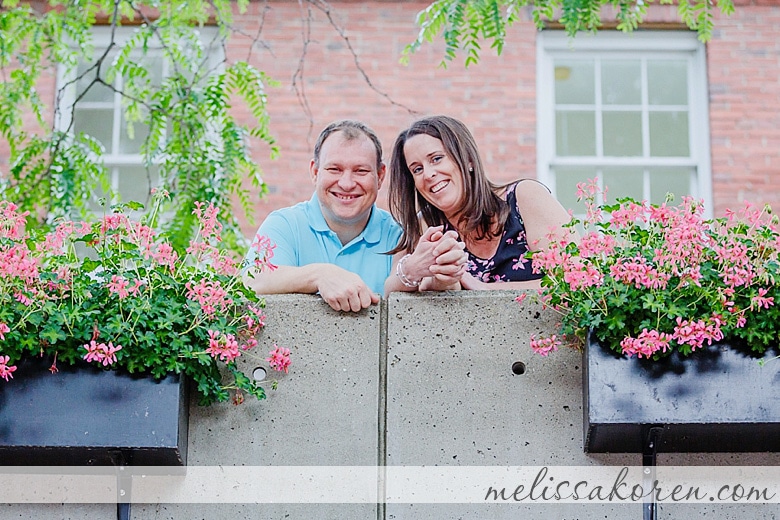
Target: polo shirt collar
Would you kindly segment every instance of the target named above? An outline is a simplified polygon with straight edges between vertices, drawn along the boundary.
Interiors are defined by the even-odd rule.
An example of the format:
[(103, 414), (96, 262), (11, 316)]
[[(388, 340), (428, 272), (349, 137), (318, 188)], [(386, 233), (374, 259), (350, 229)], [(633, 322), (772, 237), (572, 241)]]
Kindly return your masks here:
[(318, 232), (323, 233), (331, 231), (325, 219), (317, 196), (315, 191), (308, 204), (309, 222), (311, 228)]
[[(375, 244), (381, 241), (381, 227), (379, 221), (380, 217), (376, 209), (376, 205), (372, 205), (371, 215), (365, 228), (351, 243), (361, 240), (361, 239), (370, 244)], [(325, 219), (317, 196), (315, 191), (312, 196), (309, 202), (309, 217), (310, 227), (314, 230), (321, 233), (333, 232), (329, 227)]]
[(358, 238), (363, 238), (368, 244), (375, 244), (380, 242), (382, 233), (381, 232), (380, 216), (379, 216), (376, 205), (374, 204), (371, 209), (371, 214), (367, 223), (366, 227)]

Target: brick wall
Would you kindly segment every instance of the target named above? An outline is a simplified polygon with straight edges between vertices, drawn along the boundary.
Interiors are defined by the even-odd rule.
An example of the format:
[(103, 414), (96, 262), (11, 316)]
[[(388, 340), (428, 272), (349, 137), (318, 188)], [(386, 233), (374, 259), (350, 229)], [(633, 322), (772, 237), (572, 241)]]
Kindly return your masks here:
[[(257, 203), (259, 221), (271, 210), (309, 197), (313, 188), (307, 176), (314, 141), (322, 128), (335, 119), (356, 118), (364, 121), (377, 131), (384, 145), (387, 158), (398, 132), (419, 116), (440, 113), (454, 115), (469, 125), (482, 148), (491, 175), (496, 181), (535, 175), (535, 30), (528, 15), (511, 34), (503, 55), (499, 58), (487, 51), (480, 63), (464, 71), (463, 57), (446, 68), (439, 67), (443, 46), (439, 44), (425, 47), (413, 55), (408, 66), (398, 65), (402, 50), (416, 35), (414, 16), (428, 4), (420, 2), (362, 2), (332, 3), (334, 22), (344, 30), (368, 79), (363, 77), (345, 41), (322, 12), (313, 11), (302, 79), (297, 83), (304, 88), (311, 115), (310, 120), (292, 87), (292, 79), (299, 65), (303, 51), (303, 26), (299, 4), (290, 2), (273, 2), (266, 13), (261, 37), (269, 48), (263, 49), (256, 45), (250, 61), (283, 84), (268, 93), (272, 129), (283, 150), (279, 159), (270, 160), (260, 144), (254, 151), (272, 193)], [(249, 34), (257, 31), (258, 12), (243, 18), (244, 28)], [(385, 206), (386, 188), (380, 194), (380, 205)], [(262, 4), (252, 4), (257, 11), (262, 10)]]
[[(536, 77), (536, 32), (528, 11), (523, 11), (522, 22), (511, 28), (503, 54), (497, 58), (486, 44), (480, 63), (464, 69), (462, 56), (445, 69), (438, 66), (443, 54), (441, 43), (428, 45), (412, 56), (408, 67), (397, 64), (402, 48), (416, 36), (414, 18), (426, 2), (332, 2), (334, 20), (343, 28), (373, 86), (390, 97), (392, 103), (362, 78), (346, 45), (322, 12), (313, 12), (302, 82), (311, 112), (311, 123), (290, 86), (303, 50), (301, 11), (296, 2), (272, 2), (269, 6), (261, 36), (270, 49), (254, 51), (253, 63), (283, 83), (269, 92), (272, 128), (282, 148), (282, 157), (272, 162), (261, 148), (254, 150), (273, 193), (257, 203), (258, 222), (271, 210), (308, 197), (311, 189), (306, 172), (313, 142), (319, 130), (334, 118), (360, 118), (377, 130), (388, 153), (398, 132), (420, 114), (447, 113), (464, 121), (474, 132), (494, 181), (536, 175)], [(742, 0), (732, 16), (718, 15), (714, 37), (706, 47), (710, 90), (700, 95), (709, 95), (714, 207), (715, 216), (741, 205), (743, 200), (780, 206), (780, 96), (780, 2)], [(679, 20), (674, 6), (653, 6), (647, 25), (673, 26)], [(245, 29), (257, 29), (258, 13), (244, 17)], [(386, 208), (383, 189), (379, 204)], [(264, 4), (252, 4), (258, 11)]]
[(707, 46), (707, 59), (708, 63), (713, 191), (716, 214), (721, 214), (726, 207), (734, 207), (743, 200), (770, 204), (780, 212), (780, 76), (780, 2), (760, 2), (773, 5), (738, 5), (735, 14), (729, 17), (719, 17), (713, 39)]
[[(528, 10), (522, 11), (522, 20), (510, 30), (502, 57), (496, 57), (486, 43), (480, 63), (464, 70), (462, 55), (445, 69), (438, 66), (443, 56), (441, 43), (429, 44), (412, 56), (408, 67), (397, 62), (405, 45), (416, 37), (415, 16), (428, 2), (402, 1), (365, 2), (361, 1), (331, 2), (331, 24), (325, 12), (290, 1), (252, 2), (247, 13), (236, 18), (236, 25), (246, 36), (235, 36), (228, 51), (233, 59), (246, 59), (281, 83), (268, 90), (271, 129), (281, 148), (281, 157), (271, 161), (268, 148), (258, 141), (253, 143), (253, 155), (260, 164), (272, 194), (255, 202), (256, 223), (244, 223), (244, 234), (251, 235), (259, 222), (272, 210), (308, 198), (313, 190), (307, 172), (313, 144), (319, 131), (333, 119), (359, 118), (377, 130), (388, 156), (397, 133), (418, 116), (444, 112), (462, 120), (472, 129), (484, 155), (489, 175), (497, 181), (536, 176), (536, 135), (535, 30)], [(733, 16), (718, 16), (714, 37), (707, 47), (709, 90), (710, 112), (714, 205), (715, 215), (741, 205), (743, 200), (780, 205), (780, 84), (780, 4), (777, 0), (740, 0)], [(648, 22), (674, 27), (678, 17), (673, 6), (653, 6)], [(339, 30), (343, 31), (368, 79), (364, 78)], [(305, 94), (306, 109), (293, 88), (293, 80)], [(54, 93), (51, 85), (45, 85), (45, 101), (53, 101)], [(6, 169), (6, 158), (0, 142), (0, 169)], [(386, 208), (386, 188), (380, 192), (380, 205)], [(239, 119), (247, 117), (237, 110)]]

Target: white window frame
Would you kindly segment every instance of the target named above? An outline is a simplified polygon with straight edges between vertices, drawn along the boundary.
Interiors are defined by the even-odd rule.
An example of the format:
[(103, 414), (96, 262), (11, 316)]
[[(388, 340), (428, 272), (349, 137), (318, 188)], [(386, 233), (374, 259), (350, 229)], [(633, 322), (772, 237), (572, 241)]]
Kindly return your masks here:
[[(698, 41), (695, 33), (688, 31), (637, 31), (629, 34), (616, 31), (602, 31), (596, 34), (582, 33), (571, 39), (564, 31), (546, 30), (539, 33), (537, 42), (537, 178), (549, 186), (555, 195), (556, 185), (554, 168), (565, 166), (588, 166), (603, 167), (626, 166), (675, 166), (688, 167), (695, 171), (690, 180), (690, 196), (704, 200), (705, 211), (710, 218), (712, 214), (712, 192), (708, 91), (705, 45)], [(557, 156), (555, 150), (556, 143), (554, 87), (554, 59), (599, 58), (636, 58), (638, 53), (651, 58), (653, 54), (665, 57), (672, 53), (688, 59), (689, 134), (690, 156), (681, 158), (643, 157), (567, 157)], [(643, 191), (646, 197), (650, 190), (648, 173), (644, 177)], [(598, 121), (596, 131), (600, 132)], [(599, 144), (597, 154), (601, 155)]]
[[(119, 124), (114, 124), (112, 130), (112, 145), (110, 151), (108, 147), (102, 157), (103, 163), (108, 171), (111, 189), (115, 194), (119, 194), (119, 184), (120, 170), (124, 167), (143, 167), (143, 155), (139, 153), (119, 153), (119, 145), (122, 130)], [(94, 26), (93, 31), (93, 55), (97, 56), (104, 51), (111, 42), (113, 32), (113, 40), (121, 44), (133, 36), (137, 28), (128, 27)], [(222, 69), (223, 57), (223, 46), (214, 44), (219, 33), (217, 27), (200, 27), (199, 31), (203, 45), (209, 47), (208, 66), (217, 70)], [(55, 127), (62, 131), (66, 130), (73, 120), (73, 105), (76, 98), (76, 83), (70, 85), (63, 91), (60, 106), (66, 108), (58, 113), (55, 122)], [(60, 64), (57, 68), (57, 93), (66, 83), (74, 81), (76, 70), (69, 71)], [(121, 98), (120, 94), (115, 94), (113, 121), (121, 121)], [(149, 50), (150, 55), (162, 49), (161, 45), (150, 45)], [(83, 108), (90, 108), (90, 102), (81, 101), (79, 106)], [(163, 77), (167, 75), (168, 64), (164, 64)], [(106, 102), (95, 102), (95, 108), (99, 108)], [(117, 78), (121, 82), (123, 78)]]

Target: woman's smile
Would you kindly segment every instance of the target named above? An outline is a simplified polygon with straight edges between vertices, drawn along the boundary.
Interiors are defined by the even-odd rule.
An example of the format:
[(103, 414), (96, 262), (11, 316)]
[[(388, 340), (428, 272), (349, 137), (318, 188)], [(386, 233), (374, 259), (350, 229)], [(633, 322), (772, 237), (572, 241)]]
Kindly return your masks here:
[(464, 191), (464, 181), (459, 166), (445, 151), (442, 141), (427, 134), (418, 134), (409, 138), (404, 145), (404, 154), (408, 168), (411, 173), (416, 187), (425, 199), (440, 210), (449, 218), (455, 216), (461, 208)]

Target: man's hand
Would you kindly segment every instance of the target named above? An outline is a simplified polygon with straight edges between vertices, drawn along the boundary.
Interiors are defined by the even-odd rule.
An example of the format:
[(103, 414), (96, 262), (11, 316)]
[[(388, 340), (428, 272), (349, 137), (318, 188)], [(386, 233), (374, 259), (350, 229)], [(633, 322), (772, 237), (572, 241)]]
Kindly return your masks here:
[(336, 311), (350, 311), (357, 312), (379, 302), (380, 296), (372, 292), (362, 279), (356, 274), (332, 264), (323, 264), (316, 280), (317, 289), (322, 298)]
[(352, 311), (356, 312), (380, 301), (380, 296), (372, 292), (359, 275), (353, 273), (333, 264), (325, 263), (316, 263), (298, 267), (281, 265), (276, 270), (244, 275), (244, 284), (259, 294), (271, 294), (296, 293), (313, 294), (319, 292), (323, 299), (334, 309), (338, 311)]

